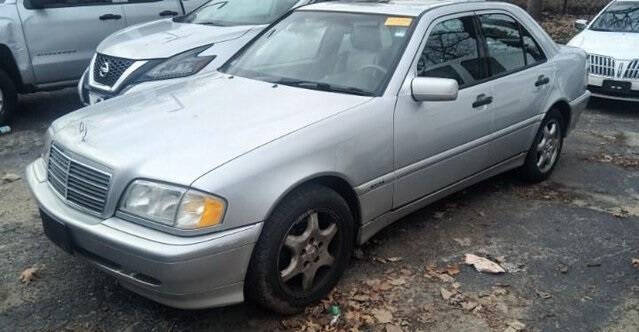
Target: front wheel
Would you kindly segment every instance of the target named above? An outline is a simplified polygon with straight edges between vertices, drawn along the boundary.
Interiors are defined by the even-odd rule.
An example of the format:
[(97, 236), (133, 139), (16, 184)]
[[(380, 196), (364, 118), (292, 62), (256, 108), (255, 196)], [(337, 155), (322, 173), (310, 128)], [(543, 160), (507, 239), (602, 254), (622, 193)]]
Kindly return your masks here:
[(300, 312), (307, 306), (325, 297), (337, 283), (347, 266), (353, 249), (354, 231), (353, 218), (347, 202), (337, 193), (329, 188), (317, 185), (310, 185), (297, 190), (288, 195), (265, 223), (261, 236), (255, 247), (245, 282), (245, 294), (247, 298), (268, 309), (283, 314), (292, 314)]
[(563, 126), (564, 120), (560, 112), (556, 110), (551, 110), (544, 120), (537, 134), (534, 142), (528, 153), (525, 164), (520, 170), (523, 179), (535, 183), (541, 182), (548, 179), (554, 170), (560, 158), (563, 146)]
[(8, 124), (11, 115), (14, 113), (17, 106), (17, 94), (15, 86), (13, 82), (7, 74), (0, 68), (0, 127)]

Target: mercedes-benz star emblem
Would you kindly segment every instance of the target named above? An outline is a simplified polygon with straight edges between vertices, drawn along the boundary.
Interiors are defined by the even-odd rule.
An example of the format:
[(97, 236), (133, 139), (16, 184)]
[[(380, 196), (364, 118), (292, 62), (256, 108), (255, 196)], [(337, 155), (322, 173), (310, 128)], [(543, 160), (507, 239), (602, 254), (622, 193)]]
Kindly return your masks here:
[(106, 61), (100, 66), (99, 71), (100, 78), (101, 77), (106, 77), (110, 70), (110, 63), (107, 61)]

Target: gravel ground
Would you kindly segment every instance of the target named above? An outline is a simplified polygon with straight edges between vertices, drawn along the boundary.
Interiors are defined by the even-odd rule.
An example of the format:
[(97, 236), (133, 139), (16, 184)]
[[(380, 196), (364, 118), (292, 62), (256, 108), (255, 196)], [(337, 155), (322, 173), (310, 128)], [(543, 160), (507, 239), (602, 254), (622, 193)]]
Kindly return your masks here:
[[(23, 179), (0, 186), (0, 330), (144, 331), (251, 330), (326, 330), (331, 318), (326, 309), (338, 305), (342, 313), (331, 329), (385, 331), (519, 331), (639, 331), (639, 270), (630, 263), (639, 253), (639, 105), (593, 101), (576, 130), (566, 143), (564, 155), (553, 177), (544, 184), (532, 186), (520, 182), (510, 173), (479, 184), (404, 219), (383, 231), (358, 251), (345, 277), (330, 298), (296, 317), (281, 317), (247, 304), (212, 310), (184, 311), (167, 308), (125, 290), (112, 278), (56, 248), (43, 235), (36, 207)], [(53, 119), (80, 106), (72, 90), (26, 96), (20, 100), (20, 114), (15, 118), (12, 134), (0, 136), (0, 178), (7, 173), (22, 175), (26, 165), (37, 157), (42, 147), (42, 134)], [(461, 263), (465, 253), (473, 253), (501, 262), (507, 273), (497, 276), (482, 274)], [(28, 284), (18, 281), (21, 271), (31, 267), (40, 269), (40, 278)]]

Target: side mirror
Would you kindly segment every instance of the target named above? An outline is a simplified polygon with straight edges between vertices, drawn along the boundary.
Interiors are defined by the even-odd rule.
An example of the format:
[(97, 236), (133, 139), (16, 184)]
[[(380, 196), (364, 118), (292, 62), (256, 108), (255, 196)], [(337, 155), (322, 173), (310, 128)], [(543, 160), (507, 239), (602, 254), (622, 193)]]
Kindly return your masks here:
[(574, 26), (576, 30), (581, 31), (585, 30), (588, 25), (589, 22), (587, 20), (583, 19), (578, 19), (580, 20), (576, 20)]
[(412, 95), (415, 101), (421, 102), (426, 101), (453, 101), (457, 99), (459, 90), (459, 86), (457, 81), (452, 79), (423, 77), (418, 77), (413, 79), (411, 86), (412, 88)]

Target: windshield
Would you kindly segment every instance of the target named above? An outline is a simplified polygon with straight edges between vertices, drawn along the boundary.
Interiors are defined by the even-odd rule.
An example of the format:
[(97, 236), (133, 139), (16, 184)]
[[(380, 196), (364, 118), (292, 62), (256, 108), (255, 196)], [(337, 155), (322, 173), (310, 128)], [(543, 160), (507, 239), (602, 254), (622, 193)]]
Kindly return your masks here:
[(299, 0), (225, 0), (227, 1), (212, 0), (184, 17), (180, 18), (179, 21), (185, 23), (204, 24), (222, 26), (253, 25), (258, 25), (269, 24), (275, 21), (293, 7)]
[(302, 11), (297, 11), (272, 27), (252, 44), (222, 67), (220, 71), (233, 75), (303, 88), (363, 95), (379, 95), (383, 92), (410, 37), (413, 19), (405, 17), (389, 17), (384, 15)]
[(618, 32), (626, 32), (639, 33), (639, 2), (632, 2), (624, 1), (614, 3), (603, 12), (592, 25), (589, 29), (597, 31)]

